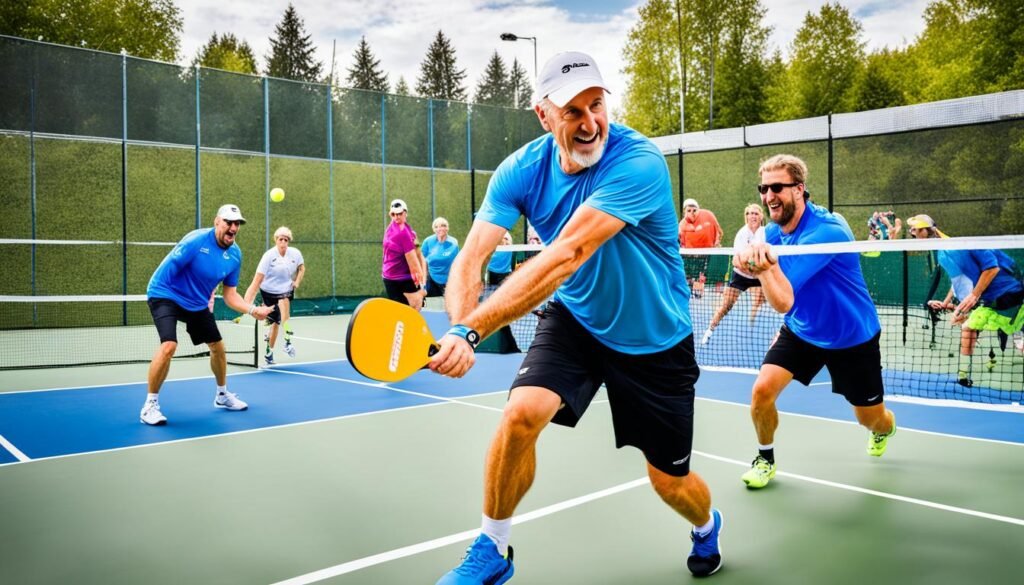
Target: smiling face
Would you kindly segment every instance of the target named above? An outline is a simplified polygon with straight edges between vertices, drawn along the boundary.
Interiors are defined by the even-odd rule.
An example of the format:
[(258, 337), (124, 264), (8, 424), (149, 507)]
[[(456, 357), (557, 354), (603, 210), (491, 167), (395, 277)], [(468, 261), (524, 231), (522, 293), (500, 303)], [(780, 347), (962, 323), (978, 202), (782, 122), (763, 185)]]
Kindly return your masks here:
[(437, 222), (434, 226), (434, 232), (437, 237), (438, 241), (445, 242), (449, 229), (448, 223)]
[(596, 164), (601, 158), (608, 136), (608, 123), (604, 91), (601, 87), (592, 87), (579, 93), (560, 109), (549, 101), (536, 106), (535, 109), (543, 127), (552, 133), (560, 153), (560, 167), (568, 174), (574, 174)]
[(407, 217), (407, 211), (402, 211), (400, 212), (391, 212), (390, 217), (392, 218), (393, 222), (400, 225), (406, 223)]
[(215, 234), (219, 246), (223, 248), (228, 248), (234, 243), (237, 233), (240, 228), (241, 221), (227, 221), (217, 215), (214, 222)]
[[(802, 183), (791, 187), (782, 187), (779, 193), (775, 193), (772, 189), (768, 189), (767, 193), (761, 195), (762, 202), (768, 209), (769, 215), (772, 221), (780, 226), (785, 233), (791, 233), (796, 227), (805, 207), (804, 196), (804, 187)], [(767, 185), (775, 183), (785, 184), (795, 182), (786, 169), (774, 169), (761, 172), (761, 183)]]
[(763, 217), (762, 212), (757, 206), (750, 206), (745, 211), (745, 224), (751, 231), (756, 232), (761, 225)]

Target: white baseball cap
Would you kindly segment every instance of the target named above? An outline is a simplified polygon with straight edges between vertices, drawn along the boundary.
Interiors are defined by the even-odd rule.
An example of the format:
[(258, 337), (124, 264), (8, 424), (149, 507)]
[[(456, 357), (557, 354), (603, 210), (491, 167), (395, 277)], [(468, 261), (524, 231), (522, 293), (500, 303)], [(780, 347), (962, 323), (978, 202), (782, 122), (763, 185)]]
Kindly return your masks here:
[(404, 212), (408, 210), (406, 203), (400, 199), (394, 199), (390, 205), (390, 213), (399, 213)]
[(217, 216), (226, 221), (239, 221), (243, 224), (247, 222), (242, 215), (238, 206), (233, 204), (225, 204), (218, 209)]
[(694, 207), (698, 209), (700, 209), (700, 207), (698, 203), (695, 199), (691, 198), (689, 198), (684, 201), (683, 207), (684, 209), (688, 207)]
[(546, 97), (559, 108), (563, 107), (578, 94), (587, 89), (594, 87), (599, 87), (610, 93), (601, 75), (596, 63), (591, 56), (581, 52), (564, 52), (555, 55), (547, 61), (540, 73), (537, 84), (537, 89), (534, 95), (534, 103), (538, 104)]

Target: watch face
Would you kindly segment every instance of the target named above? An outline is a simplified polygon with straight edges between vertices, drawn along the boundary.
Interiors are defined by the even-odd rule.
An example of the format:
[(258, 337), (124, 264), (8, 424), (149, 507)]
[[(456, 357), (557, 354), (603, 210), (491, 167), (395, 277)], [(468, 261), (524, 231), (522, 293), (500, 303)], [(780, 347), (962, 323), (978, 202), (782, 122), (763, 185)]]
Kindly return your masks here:
[(471, 344), (476, 345), (479, 341), (479, 334), (475, 331), (470, 330), (467, 334), (466, 338)]

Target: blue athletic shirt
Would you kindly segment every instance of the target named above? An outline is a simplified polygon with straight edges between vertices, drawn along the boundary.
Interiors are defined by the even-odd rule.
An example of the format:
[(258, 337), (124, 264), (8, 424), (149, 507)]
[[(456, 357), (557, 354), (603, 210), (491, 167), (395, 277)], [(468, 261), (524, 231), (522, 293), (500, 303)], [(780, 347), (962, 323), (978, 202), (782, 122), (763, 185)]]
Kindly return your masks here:
[(499, 274), (509, 274), (512, 270), (513, 252), (494, 252), (492, 255), (487, 267), (487, 271)]
[[(792, 286), (794, 294), (794, 304), (784, 318), (784, 323), (799, 338), (821, 348), (830, 349), (848, 348), (868, 341), (880, 331), (881, 327), (875, 306), (869, 294), (861, 269), (859, 255), (855, 253), (825, 255), (821, 254), (785, 256), (779, 258), (780, 267)], [(773, 245), (794, 245), (854, 241), (853, 234), (844, 218), (808, 201), (805, 210), (795, 230), (790, 234), (783, 233), (779, 225), (772, 223), (766, 227), (766, 241)]]
[(509, 229), (524, 214), (544, 242), (554, 242), (577, 208), (585, 204), (624, 221), (627, 226), (597, 249), (587, 261), (559, 287), (555, 296), (595, 338), (610, 348), (628, 354), (647, 354), (666, 350), (693, 333), (689, 312), (689, 293), (678, 249), (677, 218), (666, 161), (652, 141), (628, 127), (611, 123), (603, 156), (597, 164), (571, 176), (560, 168), (558, 147), (550, 133), (528, 143), (503, 161), (491, 179), (485, 200), (476, 218)]
[(150, 279), (147, 290), (147, 298), (169, 299), (188, 311), (207, 310), (210, 296), (221, 281), (226, 286), (237, 287), (242, 259), (242, 252), (235, 243), (225, 250), (218, 245), (214, 228), (206, 228), (189, 232), (162, 261)]
[(422, 242), (421, 250), (427, 262), (429, 276), (432, 281), (439, 284), (446, 284), (451, 266), (459, 250), (459, 245), (455, 238), (448, 236), (444, 242), (440, 242), (436, 235), (431, 235)]
[[(981, 301), (989, 305), (1004, 294), (1018, 291), (1021, 287), (1021, 282), (1014, 276), (1015, 264), (1013, 260), (1003, 252), (998, 250), (939, 250), (938, 255), (939, 264), (944, 268), (951, 279), (956, 276), (963, 276), (970, 280), (972, 286), (977, 283), (983, 271), (996, 267), (1000, 269), (994, 278), (981, 296)], [(964, 299), (957, 294), (960, 301)]]

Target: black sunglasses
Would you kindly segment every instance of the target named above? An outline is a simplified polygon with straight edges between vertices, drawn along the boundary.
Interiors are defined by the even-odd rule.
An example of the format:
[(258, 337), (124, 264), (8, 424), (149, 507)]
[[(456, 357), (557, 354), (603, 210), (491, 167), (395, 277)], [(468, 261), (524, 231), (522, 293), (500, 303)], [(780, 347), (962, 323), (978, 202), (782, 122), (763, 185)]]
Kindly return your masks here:
[(757, 185), (758, 192), (763, 195), (767, 193), (769, 189), (776, 194), (780, 193), (783, 188), (793, 187), (802, 184), (798, 182), (791, 183), (782, 183), (760, 184)]

